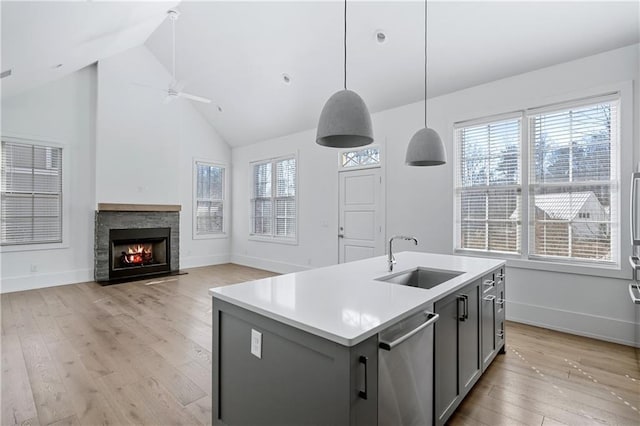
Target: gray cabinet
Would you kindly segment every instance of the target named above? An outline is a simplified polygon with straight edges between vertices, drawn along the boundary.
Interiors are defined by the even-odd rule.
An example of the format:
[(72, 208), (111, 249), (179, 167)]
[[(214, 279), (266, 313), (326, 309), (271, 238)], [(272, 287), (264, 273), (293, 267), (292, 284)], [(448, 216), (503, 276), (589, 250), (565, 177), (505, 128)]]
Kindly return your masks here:
[(497, 328), (498, 324), (496, 319), (497, 295), (497, 274), (494, 270), (491, 274), (485, 275), (482, 279), (482, 288), (481, 317), (482, 333), (481, 337), (482, 343), (482, 368), (484, 372), (496, 355), (497, 351)]
[[(353, 347), (346, 347), (214, 298), (213, 303), (213, 397), (212, 416), (214, 425), (317, 424), (348, 425), (377, 425), (377, 384), (378, 358), (377, 335)], [(261, 359), (251, 353), (252, 329), (262, 334)]]
[(466, 286), (461, 290), (436, 302), (434, 306), (434, 311), (441, 316), (434, 329), (434, 363), (435, 367), (434, 378), (434, 397), (435, 425), (443, 425), (481, 375), (481, 337), (480, 322), (481, 308), (480, 304), (481, 296), (481, 279)]
[(505, 354), (505, 330), (504, 325), (505, 319), (506, 291), (505, 293), (506, 285), (506, 279), (505, 268), (503, 267), (498, 269), (498, 273), (496, 277), (496, 281), (495, 324), (496, 346), (498, 353)]
[(483, 372), (488, 367), (498, 353), (505, 353), (505, 333), (504, 329), (505, 315), (505, 283), (506, 279), (504, 267), (497, 269), (483, 278), (482, 315), (482, 348)]

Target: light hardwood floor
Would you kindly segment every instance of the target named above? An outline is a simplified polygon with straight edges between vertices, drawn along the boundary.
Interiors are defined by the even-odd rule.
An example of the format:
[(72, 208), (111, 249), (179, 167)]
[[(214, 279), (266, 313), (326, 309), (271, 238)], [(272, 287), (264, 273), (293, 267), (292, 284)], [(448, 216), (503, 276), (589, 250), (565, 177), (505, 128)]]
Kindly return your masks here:
[[(211, 419), (211, 301), (207, 293), (208, 288), (274, 275), (268, 272), (230, 264), (188, 270), (189, 274), (103, 287), (95, 283), (85, 283), (1, 295), (2, 391), (1, 395), (2, 425), (23, 424), (57, 425), (144, 424), (148, 425), (209, 424)], [(570, 424), (640, 424), (640, 370), (635, 352), (631, 348), (509, 322), (507, 329), (507, 354), (499, 356), (450, 420), (450, 424), (525, 425)]]

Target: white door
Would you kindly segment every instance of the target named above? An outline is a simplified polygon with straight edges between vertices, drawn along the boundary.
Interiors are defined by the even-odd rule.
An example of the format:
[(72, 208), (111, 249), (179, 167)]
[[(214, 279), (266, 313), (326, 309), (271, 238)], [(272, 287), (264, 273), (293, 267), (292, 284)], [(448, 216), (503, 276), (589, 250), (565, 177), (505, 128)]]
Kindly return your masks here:
[(384, 195), (381, 168), (369, 168), (357, 170), (339, 172), (339, 262), (343, 263), (367, 258), (384, 254), (384, 206), (383, 201)]

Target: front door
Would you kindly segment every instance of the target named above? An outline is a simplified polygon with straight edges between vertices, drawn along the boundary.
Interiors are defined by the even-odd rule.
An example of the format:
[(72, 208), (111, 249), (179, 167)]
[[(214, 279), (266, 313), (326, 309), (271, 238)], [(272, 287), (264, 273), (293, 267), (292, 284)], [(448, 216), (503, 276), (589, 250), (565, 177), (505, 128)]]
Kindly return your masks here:
[(384, 254), (384, 229), (383, 186), (381, 169), (377, 167), (350, 171), (339, 171), (339, 262), (343, 263), (367, 258)]

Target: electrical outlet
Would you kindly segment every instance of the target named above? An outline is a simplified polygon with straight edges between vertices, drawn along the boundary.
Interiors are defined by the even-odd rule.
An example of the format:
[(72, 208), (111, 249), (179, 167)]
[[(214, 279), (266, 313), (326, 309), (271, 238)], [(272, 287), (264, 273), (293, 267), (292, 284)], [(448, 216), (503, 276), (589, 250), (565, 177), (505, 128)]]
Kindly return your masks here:
[(34, 264), (31, 264), (30, 267), (30, 271), (33, 273), (38, 272), (38, 265)]
[(254, 329), (252, 329), (251, 332), (251, 353), (258, 358), (261, 359), (262, 343), (262, 333), (261, 333)]

